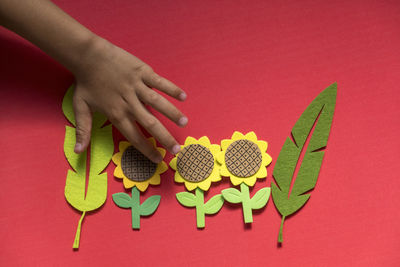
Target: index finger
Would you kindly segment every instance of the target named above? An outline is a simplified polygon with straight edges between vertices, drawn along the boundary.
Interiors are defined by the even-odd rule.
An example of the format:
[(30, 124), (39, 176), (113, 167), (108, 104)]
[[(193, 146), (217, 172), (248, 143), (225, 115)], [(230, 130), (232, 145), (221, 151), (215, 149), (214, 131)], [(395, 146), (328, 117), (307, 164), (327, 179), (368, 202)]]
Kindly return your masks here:
[(155, 163), (160, 163), (163, 159), (162, 155), (159, 152), (152, 144), (148, 142), (138, 128), (133, 122), (126, 118), (119, 121), (112, 122), (118, 129), (128, 140), (132, 145), (148, 158)]
[(137, 122), (143, 126), (150, 134), (160, 142), (160, 144), (164, 146), (170, 153), (175, 154), (180, 151), (180, 146), (173, 136), (169, 132), (160, 121), (145, 108), (139, 100), (135, 97), (130, 96), (126, 96), (125, 99), (129, 107), (128, 109)]

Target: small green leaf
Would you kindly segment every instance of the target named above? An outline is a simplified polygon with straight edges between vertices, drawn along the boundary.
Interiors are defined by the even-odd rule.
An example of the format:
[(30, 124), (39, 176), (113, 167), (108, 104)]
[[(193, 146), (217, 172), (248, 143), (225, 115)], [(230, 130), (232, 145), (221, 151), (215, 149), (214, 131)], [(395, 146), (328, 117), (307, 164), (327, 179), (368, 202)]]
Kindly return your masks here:
[(251, 200), (250, 199), (252, 209), (260, 209), (264, 207), (268, 201), (270, 196), (271, 190), (271, 188), (269, 187), (264, 187), (266, 188), (262, 188), (258, 191), (255, 194)]
[(204, 206), (204, 210), (206, 214), (214, 214), (218, 212), (222, 207), (224, 202), (224, 199), (222, 195), (220, 194), (213, 196), (210, 200), (206, 202)]
[(157, 195), (153, 195), (144, 201), (142, 205), (140, 207), (140, 215), (143, 216), (148, 216), (154, 213), (158, 206), (160, 202), (161, 196)]
[(181, 193), (177, 193), (176, 196), (177, 199), (180, 204), (187, 207), (195, 207), (196, 203), (195, 202), (196, 198), (194, 194), (187, 192), (179, 192)]
[(242, 201), (242, 195), (240, 191), (234, 188), (229, 188), (221, 191), (223, 198), (227, 201), (231, 203), (241, 203)]
[(116, 193), (112, 195), (113, 200), (115, 204), (119, 207), (124, 208), (131, 208), (132, 204), (132, 200), (128, 194), (120, 192), (121, 193)]

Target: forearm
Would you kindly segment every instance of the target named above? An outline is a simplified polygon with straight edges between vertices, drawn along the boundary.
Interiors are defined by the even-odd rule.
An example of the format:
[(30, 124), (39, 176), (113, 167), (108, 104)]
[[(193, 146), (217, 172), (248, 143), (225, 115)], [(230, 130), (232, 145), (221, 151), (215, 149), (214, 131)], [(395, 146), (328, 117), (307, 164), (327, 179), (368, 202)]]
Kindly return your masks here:
[(172, 153), (177, 154), (181, 147), (174, 138), (157, 118), (147, 110), (143, 103), (151, 106), (180, 126), (185, 126), (188, 120), (174, 105), (151, 88), (155, 88), (183, 102), (187, 96), (181, 89), (171, 82), (155, 73), (148, 65), (129, 53), (97, 36), (76, 21), (48, 0), (0, 0), (0, 24), (15, 32), (33, 43), (66, 67), (74, 74), (76, 80), (73, 101), (76, 124), (76, 140), (75, 153), (81, 153), (88, 147), (91, 135), (92, 112), (97, 111), (106, 115), (114, 126), (142, 153), (153, 161), (159, 163), (163, 157), (153, 144), (149, 143), (144, 137), (134, 120), (141, 125), (165, 147)]
[(85, 65), (84, 59), (97, 41), (98, 37), (48, 0), (0, 0), (0, 24), (28, 40), (40, 48), (46, 53), (58, 61), (71, 71), (74, 72)]

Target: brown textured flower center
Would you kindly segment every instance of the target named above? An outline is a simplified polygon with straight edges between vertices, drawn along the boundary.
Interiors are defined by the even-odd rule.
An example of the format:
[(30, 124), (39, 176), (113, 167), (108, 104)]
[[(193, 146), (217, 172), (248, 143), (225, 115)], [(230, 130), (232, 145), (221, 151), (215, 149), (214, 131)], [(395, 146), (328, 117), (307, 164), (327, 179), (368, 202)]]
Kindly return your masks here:
[(214, 165), (214, 158), (212, 154), (208, 148), (199, 144), (191, 144), (183, 149), (179, 154), (177, 160), (177, 169), (180, 175), (186, 180), (192, 182), (200, 182), (204, 180), (209, 177), (212, 172)]
[(245, 139), (241, 139), (234, 142), (227, 148), (225, 155), (225, 162), (228, 170), (233, 174), (238, 177), (244, 178), (249, 177), (253, 175), (260, 169), (262, 161), (262, 155), (260, 150), (258, 146), (253, 142)]
[(140, 182), (145, 181), (152, 177), (156, 171), (157, 165), (158, 164), (154, 163), (147, 158), (140, 152), (132, 146), (129, 146), (124, 152), (122, 156), (121, 165), (122, 170), (125, 176), (129, 179), (133, 181)]

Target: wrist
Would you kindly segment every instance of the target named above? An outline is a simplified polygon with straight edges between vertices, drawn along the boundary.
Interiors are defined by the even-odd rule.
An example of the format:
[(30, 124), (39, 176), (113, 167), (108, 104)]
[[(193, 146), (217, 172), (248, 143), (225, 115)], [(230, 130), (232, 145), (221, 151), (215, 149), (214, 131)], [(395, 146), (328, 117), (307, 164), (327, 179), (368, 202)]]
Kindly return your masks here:
[(105, 62), (108, 57), (109, 59), (111, 51), (114, 45), (106, 40), (94, 34), (93, 34), (85, 40), (82, 44), (81, 49), (76, 53), (78, 56), (76, 60), (68, 68), (74, 75), (77, 80), (82, 80), (90, 76), (100, 68), (102, 68), (102, 62)]

